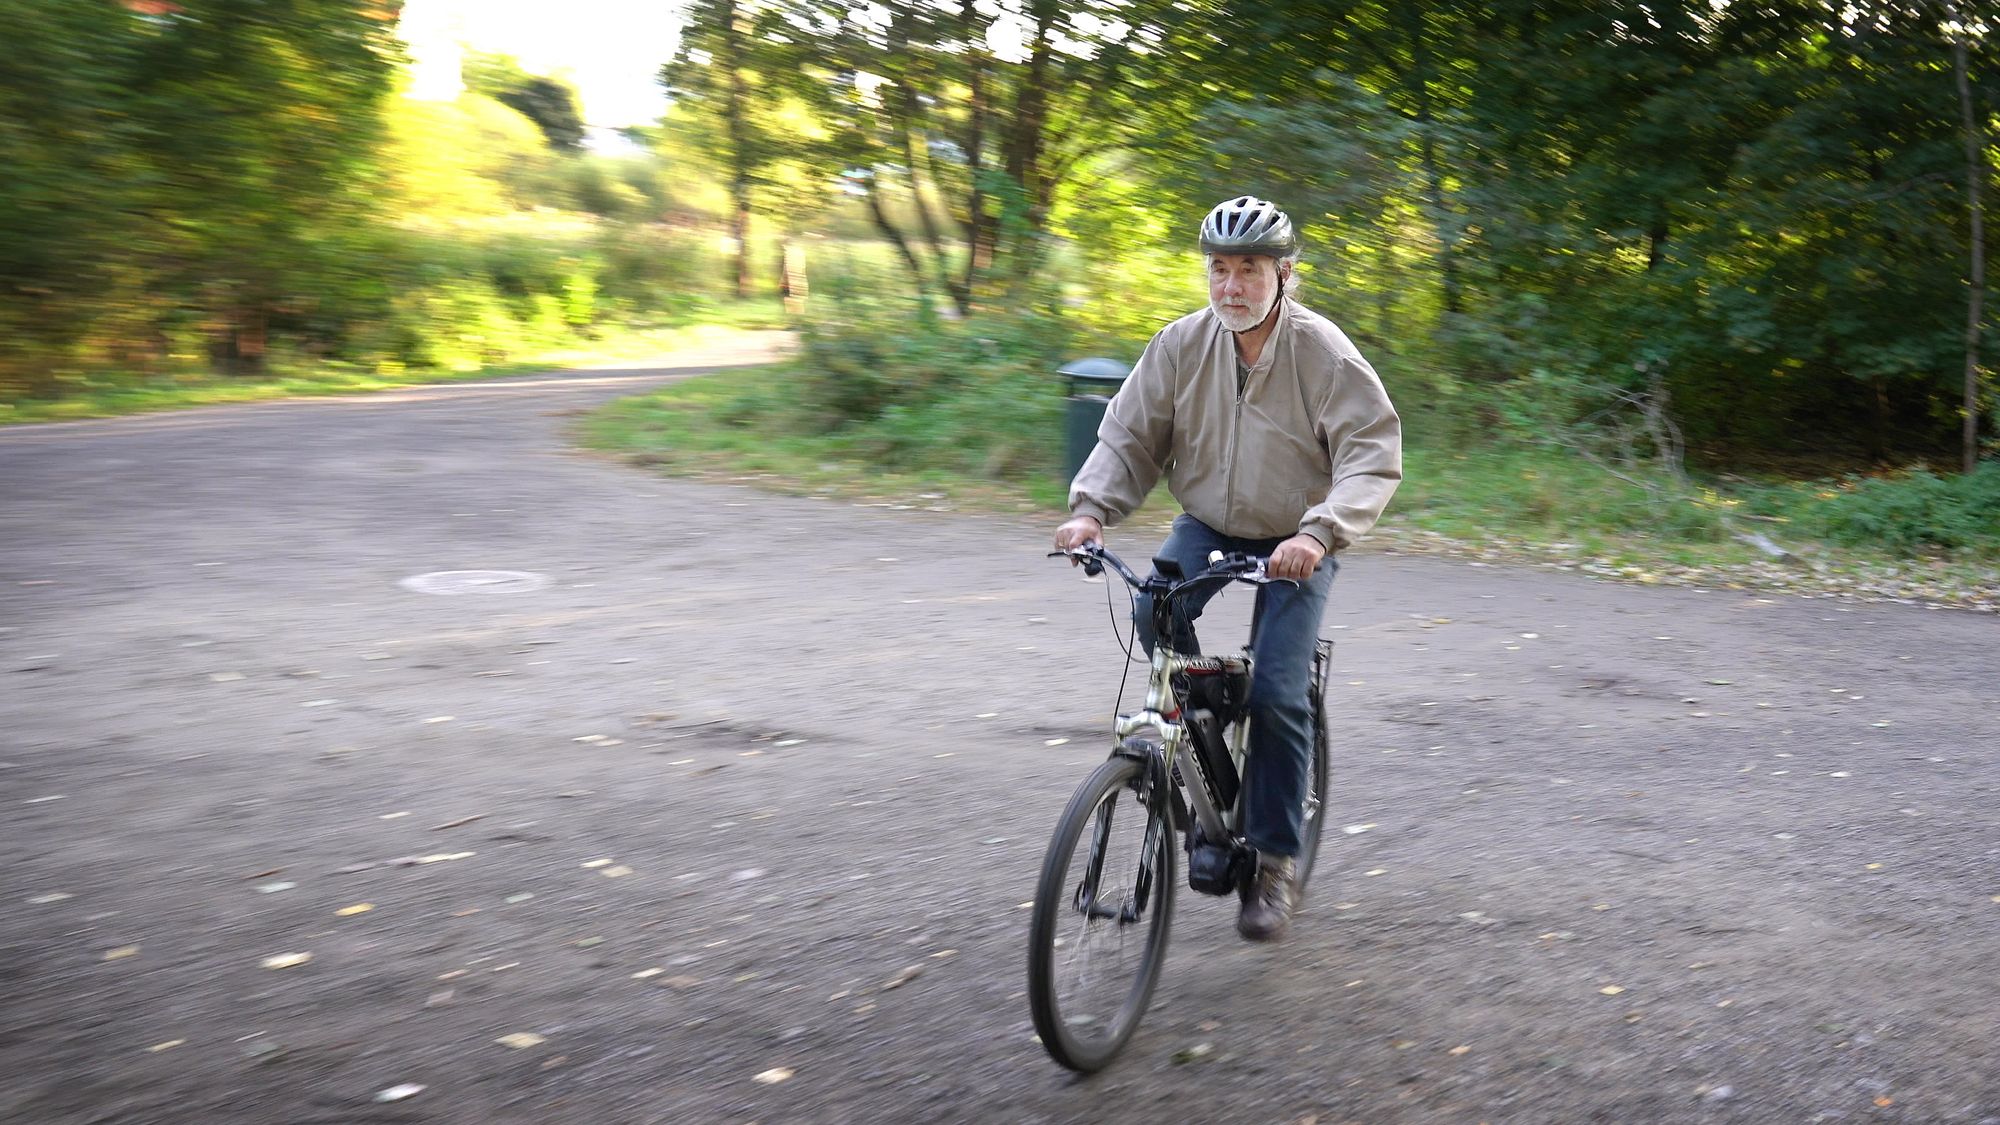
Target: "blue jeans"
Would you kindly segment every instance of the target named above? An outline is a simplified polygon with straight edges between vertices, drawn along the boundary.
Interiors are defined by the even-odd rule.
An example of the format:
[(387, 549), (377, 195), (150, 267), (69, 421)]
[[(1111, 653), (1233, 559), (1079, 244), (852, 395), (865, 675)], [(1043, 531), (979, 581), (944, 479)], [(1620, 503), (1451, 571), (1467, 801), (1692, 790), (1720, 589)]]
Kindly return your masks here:
[[(1297, 856), (1312, 758), (1311, 663), (1322, 617), (1338, 565), (1330, 551), (1309, 579), (1298, 587), (1277, 583), (1259, 588), (1253, 612), (1251, 648), (1254, 670), (1248, 709), (1251, 719), (1245, 780), (1243, 832), (1247, 842), (1266, 855)], [(1178, 516), (1158, 555), (1177, 562), (1186, 576), (1205, 570), (1210, 551), (1239, 552), (1266, 557), (1285, 539), (1243, 539), (1222, 534), (1186, 514)], [(1208, 590), (1180, 600), (1172, 625), (1175, 649), (1187, 653), (1200, 652), (1193, 627), (1207, 601), (1224, 587), (1212, 586)], [(1151, 597), (1141, 594), (1135, 613), (1138, 636), (1150, 655), (1154, 646)]]

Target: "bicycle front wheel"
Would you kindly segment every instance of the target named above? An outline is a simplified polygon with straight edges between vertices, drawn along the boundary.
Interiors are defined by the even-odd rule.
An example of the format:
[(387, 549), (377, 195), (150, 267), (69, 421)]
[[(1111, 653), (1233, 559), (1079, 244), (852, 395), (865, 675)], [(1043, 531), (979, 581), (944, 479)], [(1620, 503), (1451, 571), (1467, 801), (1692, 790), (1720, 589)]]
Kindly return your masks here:
[(1106, 1066), (1131, 1037), (1151, 997), (1163, 965), (1177, 875), (1174, 838), (1165, 795), (1148, 782), (1145, 762), (1116, 756), (1097, 768), (1071, 798), (1049, 845), (1033, 904), (1028, 965), (1029, 993), (1034, 1025), (1047, 1052), (1061, 1065), (1087, 1074)]

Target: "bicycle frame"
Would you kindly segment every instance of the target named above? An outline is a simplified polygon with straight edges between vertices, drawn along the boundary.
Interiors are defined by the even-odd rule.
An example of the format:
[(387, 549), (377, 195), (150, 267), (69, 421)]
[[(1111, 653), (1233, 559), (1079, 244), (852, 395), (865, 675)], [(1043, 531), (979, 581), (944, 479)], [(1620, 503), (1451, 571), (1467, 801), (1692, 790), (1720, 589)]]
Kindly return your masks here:
[[(1154, 647), (1146, 696), (1140, 710), (1117, 717), (1114, 731), (1119, 740), (1119, 752), (1128, 752), (1134, 736), (1150, 732), (1156, 736), (1158, 750), (1175, 769), (1167, 772), (1170, 778), (1177, 772), (1180, 780), (1178, 787), (1207, 840), (1220, 842), (1233, 840), (1234, 809), (1218, 809), (1210, 795), (1213, 786), (1205, 765), (1193, 751), (1192, 741), (1172, 685), (1174, 677), (1187, 673), (1214, 675), (1253, 672), (1252, 660), (1248, 653), (1231, 657), (1187, 656), (1174, 651), (1164, 639)], [(1243, 751), (1240, 738), (1228, 748), (1241, 766)]]
[[(1118, 743), (1114, 753), (1143, 758), (1152, 756), (1153, 749), (1134, 737), (1150, 732), (1155, 736), (1168, 784), (1176, 784), (1206, 839), (1222, 845), (1235, 842), (1236, 809), (1219, 809), (1210, 795), (1215, 785), (1195, 749), (1172, 683), (1178, 675), (1243, 675), (1247, 679), (1255, 670), (1250, 652), (1227, 656), (1187, 655), (1174, 650), (1172, 622), (1175, 601), (1203, 583), (1243, 581), (1255, 585), (1284, 580), (1265, 577), (1262, 561), (1242, 556), (1212, 557), (1209, 571), (1176, 581), (1158, 575), (1142, 581), (1114, 554), (1093, 543), (1075, 553), (1085, 560), (1086, 574), (1100, 573), (1106, 564), (1111, 567), (1134, 589), (1152, 596), (1155, 638), (1145, 698), (1139, 711), (1117, 716), (1114, 727)], [(1227, 747), (1241, 772), (1244, 755), (1243, 723), (1233, 723), (1235, 737)]]

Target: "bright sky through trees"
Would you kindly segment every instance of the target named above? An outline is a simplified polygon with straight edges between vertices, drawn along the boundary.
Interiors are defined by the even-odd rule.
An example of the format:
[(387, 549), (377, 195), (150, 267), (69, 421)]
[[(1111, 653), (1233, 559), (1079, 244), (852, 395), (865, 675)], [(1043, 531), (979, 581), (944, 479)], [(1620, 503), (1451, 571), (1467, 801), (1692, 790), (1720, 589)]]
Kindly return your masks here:
[(677, 0), (568, 0), (557, 6), (542, 0), (409, 0), (402, 13), (401, 30), (416, 62), (413, 92), (421, 96), (448, 96), (459, 47), (514, 55), (529, 72), (563, 78), (579, 90), (588, 124), (606, 128), (655, 122), (667, 104), (656, 74), (676, 46), (683, 5)]

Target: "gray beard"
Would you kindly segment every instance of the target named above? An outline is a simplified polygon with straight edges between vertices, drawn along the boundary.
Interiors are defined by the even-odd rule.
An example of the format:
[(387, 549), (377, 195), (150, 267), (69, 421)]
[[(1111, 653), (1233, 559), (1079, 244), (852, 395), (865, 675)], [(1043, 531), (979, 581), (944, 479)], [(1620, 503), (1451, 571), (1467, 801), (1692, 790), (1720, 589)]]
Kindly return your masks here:
[(1212, 311), (1228, 330), (1239, 333), (1252, 330), (1262, 323), (1272, 310), (1278, 298), (1275, 294), (1271, 300), (1255, 311), (1237, 311), (1229, 309), (1212, 299), (1210, 305)]

